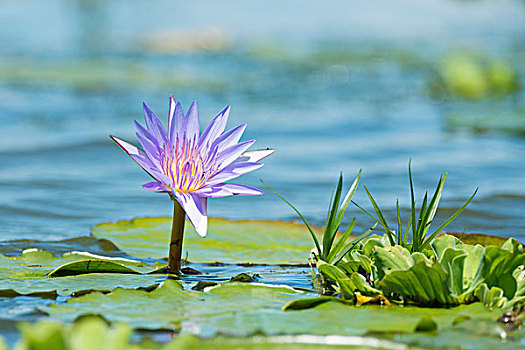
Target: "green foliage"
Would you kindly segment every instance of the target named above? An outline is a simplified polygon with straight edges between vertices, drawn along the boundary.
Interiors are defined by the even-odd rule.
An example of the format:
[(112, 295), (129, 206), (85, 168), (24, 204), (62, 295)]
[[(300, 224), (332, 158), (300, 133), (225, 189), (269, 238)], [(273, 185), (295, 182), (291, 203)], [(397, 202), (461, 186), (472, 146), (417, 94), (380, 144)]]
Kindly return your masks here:
[[(205, 263), (219, 262), (236, 264), (241, 263), (266, 264), (302, 264), (311, 248), (311, 243), (303, 239), (304, 226), (296, 223), (279, 221), (259, 220), (232, 220), (211, 217), (209, 221), (207, 239), (203, 239), (197, 235), (192, 225), (186, 222), (185, 228), (183, 249), (188, 252), (188, 260), (192, 262)], [(141, 258), (163, 259), (167, 256), (169, 244), (169, 234), (172, 220), (168, 217), (147, 217), (104, 223), (92, 227), (91, 234), (97, 238), (110, 240), (115, 243), (117, 247), (130, 256)], [(318, 228), (312, 227), (313, 232), (320, 232)]]
[[(371, 265), (360, 263), (367, 260), (349, 260), (347, 264), (354, 262), (352, 270), (320, 262), (317, 266), (319, 272), (327, 282), (328, 286), (333, 285), (335, 290), (343, 299), (355, 301), (356, 293), (367, 295), (382, 295), (393, 301), (400, 301), (425, 306), (439, 306), (444, 307), (481, 301), (487, 307), (512, 308), (515, 304), (525, 302), (525, 287), (521, 268), (525, 262), (525, 257), (522, 244), (513, 239), (507, 240), (501, 248), (493, 246), (469, 245), (450, 235), (443, 235), (433, 240), (430, 247), (432, 251), (414, 252), (400, 245), (389, 246), (374, 236), (360, 245), (350, 257), (368, 254)], [(370, 276), (370, 283), (358, 271), (366, 271)]]
[(495, 96), (511, 94), (520, 90), (519, 77), (515, 68), (509, 62), (487, 59), (464, 54), (460, 56), (456, 54), (445, 58), (438, 66), (436, 79), (430, 85), (430, 91), (436, 93), (445, 94), (453, 97), (474, 100), (479, 100)]
[[(409, 161), (409, 178), (411, 202), (411, 212), (405, 230), (402, 229), (402, 222), (398, 202), (396, 202), (397, 220), (397, 232), (390, 228), (382, 212), (368, 189), (364, 186), (366, 192), (375, 210), (377, 217), (375, 217), (366, 210), (354, 202), (363, 211), (383, 227), (391, 245), (401, 245), (413, 252), (421, 252), (428, 248), (429, 244), (436, 236), (440, 232), (454, 219), (459, 215), (472, 200), (477, 193), (477, 189), (469, 199), (452, 215), (448, 219), (429, 235), (427, 234), (437, 212), (442, 193), (446, 182), (447, 174), (440, 177), (435, 191), (429, 201), (428, 196), (426, 192), (418, 213), (417, 213), (411, 169), (411, 164)], [(409, 240), (409, 231), (411, 231), (411, 243)]]
[[(257, 349), (332, 348), (321, 343), (334, 342), (334, 334), (345, 345), (349, 341), (357, 341), (355, 348), (367, 348), (367, 344), (387, 348), (408, 344), (423, 344), (427, 347), (455, 348), (464, 343), (459, 329), (483, 325), (489, 330), (498, 328), (494, 320), (501, 316), (501, 311), (487, 309), (480, 303), (449, 308), (423, 308), (412, 305), (451, 306), (432, 296), (445, 291), (460, 304), (480, 300), (491, 308), (511, 308), (524, 302), (525, 286), (519, 264), (523, 264), (523, 248), (516, 240), (508, 240), (500, 248), (468, 245), (451, 236), (436, 237), (426, 251), (412, 253), (404, 247), (390, 244), (388, 237), (374, 235), (357, 243), (344, 258), (329, 263), (318, 259), (317, 267), (329, 295), (315, 297), (313, 293), (282, 286), (235, 282), (252, 280), (249, 275), (213, 274), (215, 283), (192, 289), (199, 276), (189, 276), (183, 283), (157, 275), (118, 273), (93, 273), (86, 267), (83, 274), (52, 278), (45, 276), (60, 265), (66, 272), (69, 264), (97, 259), (84, 253), (56, 255), (36, 249), (25, 250), (20, 257), (0, 256), (0, 273), (3, 287), (14, 287), (15, 297), (19, 291), (58, 291), (71, 297), (49, 304), (45, 301), (37, 306), (40, 314), (51, 320), (62, 321), (62, 325), (52, 323), (27, 325), (21, 336), (20, 349), (49, 349), (80, 350), (92, 348), (109, 349), (203, 349), (222, 348)], [(158, 232), (168, 220), (149, 218), (98, 226), (97, 233), (118, 236), (123, 249), (133, 250), (131, 243), (138, 239), (140, 230)], [(151, 331), (191, 333), (208, 338), (203, 339), (192, 335), (178, 336), (167, 344), (159, 344), (147, 338), (140, 341), (143, 331), (133, 337), (134, 342), (130, 343), (129, 335), (132, 329), (147, 329)], [(270, 224), (269, 238), (276, 246), (281, 242), (277, 233), (280, 228), (283, 238), (300, 236), (302, 226), (282, 223)], [(486, 348), (515, 348), (519, 340), (508, 338), (505, 344), (484, 334), (471, 337), (473, 342), (488, 344)], [(137, 271), (149, 271), (153, 266), (132, 259), (103, 258)], [(405, 307), (385, 307), (363, 304), (369, 302), (383, 303), (405, 301)], [(263, 223), (248, 222), (241, 230), (265, 229)], [(387, 291), (387, 284), (393, 285), (397, 278), (401, 282), (400, 293)], [(272, 258), (284, 257), (287, 251), (299, 258), (301, 252), (285, 248)], [(441, 288), (431, 280), (435, 269), (444, 280)], [(410, 282), (408, 277), (421, 282), (420, 288)], [(462, 298), (466, 291), (471, 299)], [(225, 249), (219, 254), (227, 254), (230, 250)], [(497, 278), (498, 274), (512, 277)], [(111, 325), (93, 314), (98, 314)], [(204, 253), (212, 248), (204, 247)], [(441, 335), (450, 334), (452, 339)], [(296, 334), (307, 334), (307, 338)]]
[[(97, 292), (70, 299), (65, 303), (54, 303), (44, 309), (52, 318), (70, 322), (81, 316), (96, 314), (102, 309), (104, 318), (112, 322), (127, 322), (135, 328), (154, 330), (168, 330), (175, 331), (181, 328), (184, 322), (197, 322), (202, 325), (209, 324), (210, 328), (215, 328), (214, 323), (219, 321), (227, 314), (243, 314), (252, 315), (264, 310), (265, 313), (280, 312), (283, 305), (293, 300), (306, 297), (305, 293), (290, 287), (240, 282), (228, 282), (212, 286), (205, 287), (198, 291), (184, 289), (182, 283), (176, 280), (167, 279), (152, 291), (118, 288), (109, 293), (103, 293)], [(245, 336), (250, 330), (247, 324), (246, 328), (239, 329), (232, 327), (228, 330), (241, 332)]]
[(261, 180), (263, 184), (293, 209), (299, 216), (305, 224), (316, 247), (316, 260), (321, 260), (330, 263), (336, 264), (344, 258), (356, 245), (360, 241), (370, 233), (371, 229), (362, 234), (351, 241), (347, 243), (355, 224), (355, 217), (349, 226), (344, 232), (340, 238), (336, 241), (336, 237), (338, 233), (345, 213), (358, 186), (361, 175), (361, 169), (343, 200), (342, 201), (343, 175), (341, 174), (332, 194), (321, 243), (303, 215), (287, 200)]
[(103, 291), (108, 292), (119, 286), (130, 288), (145, 288), (158, 285), (159, 275), (142, 274), (156, 270), (157, 264), (147, 264), (141, 261), (130, 259), (109, 257), (76, 251), (65, 253), (58, 257), (51, 253), (42, 249), (30, 248), (24, 250), (19, 257), (9, 257), (0, 254), (0, 278), (2, 282), (0, 286), (0, 297), (15, 297), (19, 295), (37, 296), (44, 298), (54, 299), (59, 295), (81, 294), (93, 291)]
[(121, 325), (109, 326), (105, 321), (98, 317), (89, 317), (80, 320), (70, 327), (65, 327), (58, 323), (52, 322), (41, 322), (36, 325), (30, 324), (20, 324), (20, 330), (22, 336), (16, 350), (44, 350), (48, 349), (59, 350), (88, 350), (92, 349), (105, 350), (123, 350), (133, 348), (129, 343), (131, 333), (131, 329), (125, 325)]

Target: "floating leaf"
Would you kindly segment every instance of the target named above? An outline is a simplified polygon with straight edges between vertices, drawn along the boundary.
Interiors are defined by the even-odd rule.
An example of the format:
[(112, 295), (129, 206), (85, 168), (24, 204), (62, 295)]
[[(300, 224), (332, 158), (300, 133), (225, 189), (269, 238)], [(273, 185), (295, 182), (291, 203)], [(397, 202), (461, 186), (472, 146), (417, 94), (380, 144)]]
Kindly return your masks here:
[(305, 294), (286, 286), (276, 286), (251, 283), (230, 282), (219, 285), (204, 287), (204, 292), (184, 291), (180, 282), (173, 280), (166, 280), (157, 288), (151, 292), (118, 288), (109, 294), (93, 293), (69, 300), (64, 304), (53, 304), (44, 309), (54, 318), (58, 318), (67, 321), (71, 321), (82, 315), (87, 315), (103, 311), (103, 316), (110, 321), (127, 322), (137, 328), (150, 329), (176, 329), (186, 320), (194, 320), (199, 317), (220, 317), (226, 314), (236, 314), (240, 312), (256, 312), (267, 309), (277, 311), (281, 313), (280, 309), (286, 303)]
[[(415, 329), (423, 316), (430, 316), (438, 325), (439, 329), (451, 326), (454, 319), (463, 315), (471, 318), (496, 319), (501, 312), (486, 310), (480, 303), (451, 309), (404, 307), (383, 307), (374, 305), (357, 307), (329, 301), (319, 304), (308, 294), (304, 294), (285, 286), (272, 286), (255, 283), (241, 283), (235, 282), (204, 288), (204, 292), (182, 290), (179, 281), (168, 280), (152, 292), (118, 289), (108, 294), (95, 293), (72, 299), (63, 304), (53, 304), (43, 309), (54, 319), (71, 321), (82, 315), (100, 313), (106, 319), (113, 322), (126, 322), (131, 324), (133, 328), (158, 329), (177, 329), (181, 331), (209, 337), (218, 334), (224, 334), (234, 336), (248, 336), (256, 333), (268, 335), (282, 334), (341, 335), (363, 335), (369, 332), (406, 332)], [(315, 308), (283, 312), (282, 307), (288, 303), (288, 310), (293, 310), (293, 306), (316, 306)], [(307, 300), (301, 304), (302, 299)]]
[(424, 316), (419, 322), (416, 326), (415, 331), (416, 332), (429, 332), (436, 331), (438, 328), (437, 323), (429, 316)]
[(99, 260), (82, 260), (65, 264), (57, 268), (49, 273), (47, 277), (54, 277), (71, 276), (83, 274), (96, 273), (137, 274), (141, 273), (124, 265), (119, 264), (111, 261)]
[(283, 311), (300, 310), (313, 308), (322, 304), (332, 301), (336, 302), (345, 303), (346, 301), (340, 298), (329, 296), (319, 296), (319, 297), (299, 299), (293, 301), (285, 305), (282, 309)]
[[(234, 221), (218, 218), (209, 218), (208, 234), (205, 240), (199, 237), (189, 223), (185, 227), (184, 245), (183, 249), (187, 250), (190, 262), (201, 262), (246, 263), (263, 264), (306, 264), (312, 245), (308, 238), (308, 231), (303, 225), (292, 223), (276, 221), (250, 220)], [(94, 226), (91, 233), (96, 237), (109, 239), (129, 255), (141, 258), (153, 258), (158, 259), (166, 257), (169, 244), (169, 238), (171, 218), (157, 217), (159, 218), (139, 218), (131, 220), (124, 220), (113, 223), (105, 223)]]
[[(59, 295), (81, 294), (92, 291), (103, 291), (108, 292), (117, 287), (139, 288), (155, 285), (164, 279), (166, 275), (138, 275), (139, 272), (150, 271), (155, 267), (139, 261), (129, 259), (98, 256), (90, 253), (78, 252), (65, 253), (59, 258), (46, 251), (32, 248), (24, 250), (20, 257), (8, 257), (0, 255), (0, 278), (2, 282), (0, 289), (0, 296), (9, 297), (14, 297), (18, 295), (37, 296), (47, 298), (55, 298)], [(67, 277), (52, 278), (47, 276), (57, 277), (62, 275)]]

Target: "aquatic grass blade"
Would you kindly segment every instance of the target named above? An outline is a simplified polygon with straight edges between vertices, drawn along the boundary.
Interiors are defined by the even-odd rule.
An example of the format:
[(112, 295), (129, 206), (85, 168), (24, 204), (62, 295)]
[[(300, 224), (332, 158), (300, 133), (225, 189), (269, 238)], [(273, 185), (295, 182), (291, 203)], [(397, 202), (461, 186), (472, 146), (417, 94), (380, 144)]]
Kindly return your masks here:
[(338, 181), (331, 207), (329, 210), (330, 215), (326, 223), (324, 232), (323, 237), (323, 250), (321, 254), (323, 261), (327, 257), (329, 253), (334, 239), (337, 231), (338, 227), (334, 227), (334, 222), (336, 218), (338, 208), (341, 196), (342, 190), (343, 177), (341, 173)]
[(378, 216), (379, 220), (378, 222), (383, 226), (389, 239), (391, 245), (395, 245), (395, 242), (392, 231), (390, 229), (381, 211), (376, 202), (369, 191), (366, 186), (363, 186), (375, 210)]
[(408, 167), (409, 173), (409, 180), (411, 199), (411, 211), (412, 233), (412, 237), (415, 237), (416, 233), (416, 229), (415, 208), (415, 199), (413, 183), (412, 179), (411, 168), (411, 160), (410, 158)]
[(380, 221), (365, 209), (362, 207), (356, 202), (352, 200), (351, 202), (361, 210), (367, 215), (375, 221), (378, 222)]
[(434, 218), (437, 212), (442, 193), (443, 192), (447, 176), (445, 173), (445, 176), (441, 176), (431, 200), (427, 207), (425, 207), (425, 214), (423, 218), (423, 222), (421, 227), (419, 230), (418, 239), (419, 237), (418, 243), (418, 247), (422, 245), (424, 241), (425, 237)]
[(417, 221), (417, 226), (415, 232), (415, 233), (412, 238), (413, 248), (417, 251), (419, 246), (424, 238), (421, 237), (422, 227), (423, 223), (423, 219), (425, 215), (428, 198), (428, 194), (426, 191), (425, 194), (420, 210), (419, 217)]
[(333, 204), (335, 191), (337, 186), (337, 184), (335, 184), (332, 188), (331, 194), (330, 196), (330, 200), (328, 208), (326, 217), (325, 224), (328, 223), (331, 213), (331, 209)]
[(355, 217), (353, 219), (349, 226), (335, 245), (331, 250), (327, 258), (326, 262), (331, 263), (331, 262), (334, 258), (343, 248), (346, 241), (349, 237), (354, 227), (356, 222), (356, 221)]
[(334, 263), (331, 265), (337, 265), (343, 258), (345, 256), (363, 239), (367, 236), (374, 230), (378, 223), (376, 222), (375, 224), (362, 234), (350, 242), (345, 246), (340, 254), (336, 256)]
[[(325, 229), (325, 238), (329, 239), (328, 245), (323, 244), (323, 248), (327, 253), (323, 252), (323, 258), (330, 260), (329, 256), (332, 255), (332, 248), (335, 238), (343, 219), (345, 213), (347, 209), (358, 186), (361, 175), (362, 169), (360, 169), (355, 179), (342, 202), (341, 205), (336, 213), (335, 222), (331, 222), (331, 227), (328, 231)], [(337, 204), (334, 201), (331, 215), (333, 214)], [(339, 193), (339, 198), (336, 197), (335, 199), (339, 200), (342, 189), (338, 183), (338, 190), (340, 187), (341, 191)], [(342, 186), (342, 173), (340, 178), (340, 182)], [(327, 225), (328, 228), (328, 222)]]
[(403, 233), (403, 238), (402, 240), (404, 244), (406, 244), (408, 240), (408, 234), (410, 231), (412, 224), (412, 212), (411, 212), (409, 217), (407, 227), (406, 227), (404, 232)]
[(261, 179), (259, 180), (271, 191), (281, 199), (293, 209), (299, 216), (302, 220), (306, 226), (315, 244), (318, 254), (322, 254), (322, 251), (318, 240), (315, 234), (306, 220), (300, 212), (288, 201), (274, 190)]
[(466, 207), (473, 199), (477, 193), (478, 192), (478, 188), (477, 188), (469, 199), (452, 215), (441, 225), (430, 235), (425, 239), (421, 246), (421, 249), (424, 249), (435, 237), (442, 230), (461, 213)]
[(425, 224), (424, 230), (422, 236), (423, 237), (425, 236), (429, 228), (430, 224), (433, 220), (437, 212), (442, 193), (443, 192), (447, 177), (446, 173), (444, 176), (440, 177), (436, 190), (428, 206), (427, 214), (424, 220)]
[(402, 228), (402, 224), (399, 207), (399, 201), (400, 200), (396, 199), (396, 209), (398, 228), (398, 232), (397, 236), (398, 240), (398, 244), (401, 245), (405, 243), (404, 241), (404, 237)]
[(335, 226), (338, 227), (341, 225), (344, 214), (354, 195), (359, 183), (362, 171), (362, 169), (360, 169), (357, 176), (354, 181), (346, 195), (339, 209), (339, 211), (336, 218)]

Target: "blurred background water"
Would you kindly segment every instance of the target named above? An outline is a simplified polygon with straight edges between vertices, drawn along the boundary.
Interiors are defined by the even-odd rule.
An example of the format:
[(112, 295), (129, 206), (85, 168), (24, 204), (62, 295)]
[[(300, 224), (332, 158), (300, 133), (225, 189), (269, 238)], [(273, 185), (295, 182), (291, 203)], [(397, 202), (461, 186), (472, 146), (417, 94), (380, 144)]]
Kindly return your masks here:
[[(411, 159), (418, 199), (425, 190), (432, 191), (441, 173), (448, 171), (449, 176), (438, 221), (451, 214), (479, 185), (479, 192), (467, 211), (449, 226), (450, 230), (480, 232), (525, 238), (525, 47), (525, 2), (520, 0), (466, 1), (442, 0), (417, 1), (413, 0), (353, 2), (347, 1), (274, 1), (254, 2), (220, 1), (50, 0), (46, 1), (2, 0), (0, 16), (0, 240), (27, 238), (50, 240), (89, 234), (90, 225), (126, 217), (172, 215), (168, 196), (155, 195), (139, 188), (149, 178), (108, 139), (110, 133), (134, 142), (133, 118), (142, 119), (141, 102), (145, 101), (162, 118), (166, 118), (170, 92), (187, 108), (193, 99), (198, 100), (202, 125), (207, 122), (225, 105), (232, 104), (229, 127), (248, 122), (244, 139), (257, 138), (256, 147), (274, 147), (278, 151), (265, 161), (265, 168), (239, 179), (241, 183), (259, 186), (260, 177), (293, 202), (315, 225), (323, 222), (330, 194), (339, 172), (343, 171), (348, 184), (362, 167), (362, 180), (391, 217), (397, 196), (404, 212), (408, 207), (407, 163)], [(209, 202), (209, 215), (233, 218), (295, 219), (294, 213), (272, 194), (259, 197), (217, 199)], [(372, 224), (357, 208), (351, 208), (347, 220), (357, 215), (359, 230)], [(361, 190), (356, 201), (371, 208)]]

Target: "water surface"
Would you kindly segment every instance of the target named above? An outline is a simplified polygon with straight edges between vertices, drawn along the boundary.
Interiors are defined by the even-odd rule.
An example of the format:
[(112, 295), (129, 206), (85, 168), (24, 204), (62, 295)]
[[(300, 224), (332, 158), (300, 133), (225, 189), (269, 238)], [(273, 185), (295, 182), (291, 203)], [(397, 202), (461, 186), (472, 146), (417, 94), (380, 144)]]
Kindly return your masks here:
[[(488, 1), (404, 1), (393, 3), (380, 0), (366, 3), (297, 1), (251, 4), (205, 1), (190, 3), (123, 1), (3, 1), (0, 19), (0, 124), (0, 240), (21, 238), (51, 240), (87, 235), (92, 224), (121, 218), (170, 215), (172, 210), (167, 196), (154, 195), (139, 188), (149, 178), (108, 139), (109, 133), (134, 141), (133, 118), (141, 118), (141, 101), (146, 101), (159, 116), (166, 117), (170, 92), (187, 107), (194, 98), (198, 99), (203, 124), (225, 105), (232, 104), (229, 127), (248, 122), (245, 139), (256, 138), (258, 147), (275, 147), (277, 151), (261, 170), (242, 178), (242, 183), (259, 186), (259, 176), (295, 203), (312, 222), (321, 225), (331, 189), (341, 170), (349, 183), (361, 167), (364, 182), (391, 216), (397, 196), (405, 212), (408, 205), (407, 163), (411, 157), (416, 189), (421, 198), (425, 189), (432, 190), (440, 174), (448, 170), (449, 178), (443, 198), (443, 216), (452, 213), (479, 185), (479, 194), (464, 215), (450, 226), (450, 230), (488, 233), (525, 238), (525, 138), (519, 133), (456, 126), (453, 118), (474, 118), (482, 112), (494, 119), (509, 115), (523, 124), (524, 92), (477, 101), (431, 96), (428, 87), (440, 62), (451, 54), (464, 52), (493, 60), (503, 60), (524, 77), (525, 38), (524, 3), (516, 0)], [(296, 219), (292, 211), (271, 194), (258, 198), (232, 198), (209, 201), (209, 215), (233, 218)], [(357, 227), (362, 230), (371, 222), (354, 207), (349, 214), (359, 216)], [(370, 208), (361, 191), (355, 199)]]

